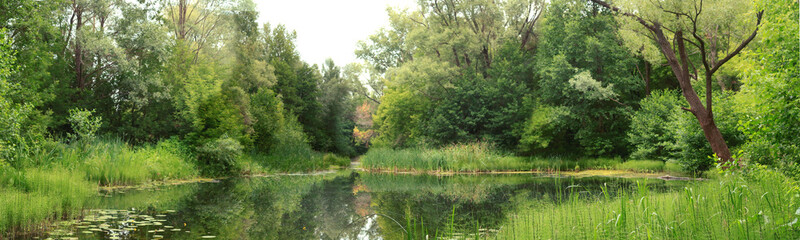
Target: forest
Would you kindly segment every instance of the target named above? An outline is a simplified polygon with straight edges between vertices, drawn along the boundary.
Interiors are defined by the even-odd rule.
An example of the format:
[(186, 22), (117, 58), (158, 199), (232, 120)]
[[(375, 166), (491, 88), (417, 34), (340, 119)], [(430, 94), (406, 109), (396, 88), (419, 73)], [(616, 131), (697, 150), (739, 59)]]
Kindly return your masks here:
[[(0, 3), (0, 239), (41, 237), (61, 221), (78, 220), (104, 205), (96, 203), (98, 191), (185, 183), (196, 184), (215, 179), (331, 172), (335, 175), (276, 183), (229, 183), (237, 189), (259, 186), (255, 192), (296, 187), (292, 200), (275, 201), (287, 207), (283, 220), (310, 202), (319, 203), (326, 186), (343, 186), (356, 197), (360, 189), (389, 189), (366, 198), (355, 197), (346, 201), (373, 201), (371, 213), (386, 239), (469, 238), (528, 239), (581, 237), (635, 239), (667, 238), (788, 239), (800, 237), (800, 105), (800, 2), (791, 0), (417, 0), (414, 8), (386, 7), (389, 24), (354, 44), (358, 62), (336, 64), (330, 58), (320, 65), (301, 60), (296, 31), (280, 23), (260, 23), (256, 5), (269, 4), (250, 0), (5, 0)], [(519, 213), (493, 219), (480, 229), (488, 217), (462, 209), (497, 197), (487, 192), (523, 188), (524, 178), (502, 179), (478, 193), (447, 195), (449, 187), (463, 188), (461, 178), (432, 180), (428, 177), (502, 172), (605, 176), (651, 179), (658, 178), (704, 179), (670, 191), (635, 184), (611, 191), (593, 181), (590, 196), (547, 188), (548, 199), (512, 206)], [(424, 217), (426, 197), (396, 184), (428, 187), (450, 205), (433, 224)], [(335, 238), (327, 235), (269, 235), (249, 232), (248, 238)], [(98, 227), (98, 235), (81, 237), (119, 239), (119, 232)], [(571, 227), (572, 217), (595, 216), (600, 225), (586, 222)], [(549, 220), (535, 209), (547, 205), (558, 219)], [(126, 230), (123, 239), (150, 239), (154, 236), (134, 235), (135, 230)], [(247, 192), (260, 200), (240, 200), (255, 209), (265, 196)], [(413, 195), (414, 203), (397, 203), (394, 195)], [(380, 209), (406, 213), (399, 222)], [(390, 176), (408, 173), (425, 175), (420, 179)], [(262, 225), (278, 226), (281, 215), (274, 217)], [(601, 219), (616, 214), (614, 227)], [(322, 227), (315, 234), (333, 234), (333, 230)], [(708, 214), (709, 221), (698, 220), (697, 214)], [(148, 211), (167, 210), (151, 205)], [(171, 235), (178, 239), (201, 237)], [(513, 201), (504, 195), (502, 205)]]

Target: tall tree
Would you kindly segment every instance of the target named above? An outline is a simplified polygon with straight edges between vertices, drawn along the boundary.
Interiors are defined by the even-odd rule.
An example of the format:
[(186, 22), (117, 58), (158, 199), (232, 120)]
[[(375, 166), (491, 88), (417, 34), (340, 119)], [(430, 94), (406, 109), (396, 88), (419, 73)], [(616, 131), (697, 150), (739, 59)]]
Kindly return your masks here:
[[(697, 119), (713, 151), (722, 162), (732, 161), (730, 150), (714, 120), (712, 86), (714, 74), (726, 63), (741, 52), (756, 36), (764, 11), (757, 12), (754, 16), (744, 16), (750, 18), (755, 16), (755, 23), (734, 15), (737, 12), (730, 12), (732, 6), (736, 6), (738, 11), (747, 11), (752, 3), (737, 0), (705, 2), (701, 0), (684, 1), (676, 0), (654, 2), (648, 1), (634, 1), (620, 8), (602, 0), (590, 0), (617, 13), (628, 21), (632, 21), (644, 29), (641, 33), (657, 46), (648, 49), (658, 49), (666, 59), (679, 83), (681, 92), (691, 108), (682, 108), (692, 113)], [(700, 77), (690, 58), (691, 51), (687, 47), (687, 43), (700, 54), (703, 78), (705, 85), (705, 106), (692, 85), (692, 79)], [(753, 30), (744, 31), (741, 27), (748, 26), (747, 21)], [(726, 26), (731, 31), (719, 31)], [(730, 46), (722, 45), (729, 42)]]
[(218, 29), (226, 23), (223, 10), (231, 5), (229, 0), (168, 0), (166, 3), (166, 15), (175, 38), (180, 41), (186, 41), (190, 43), (190, 48), (195, 55), (194, 60), (196, 61), (201, 51), (208, 46), (215, 43), (221, 35)]

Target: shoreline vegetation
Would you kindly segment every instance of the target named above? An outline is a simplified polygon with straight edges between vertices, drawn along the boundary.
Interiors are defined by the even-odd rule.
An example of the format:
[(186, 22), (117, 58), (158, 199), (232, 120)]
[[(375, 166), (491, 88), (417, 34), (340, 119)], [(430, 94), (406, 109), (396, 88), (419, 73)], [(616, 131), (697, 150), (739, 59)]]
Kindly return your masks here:
[[(800, 229), (797, 224), (800, 217), (800, 190), (796, 181), (780, 173), (761, 166), (755, 166), (745, 171), (728, 171), (716, 179), (688, 185), (682, 190), (664, 193), (653, 193), (646, 182), (637, 182), (637, 188), (621, 194), (615, 198), (609, 197), (606, 188), (599, 197), (589, 198), (570, 197), (569, 200), (546, 204), (539, 203), (524, 205), (515, 213), (510, 216), (494, 239), (556, 239), (579, 238), (607, 239), (797, 239), (800, 235)], [(571, 196), (580, 195), (584, 189), (566, 189)]]
[[(226, 175), (207, 175), (198, 167), (194, 156), (184, 150), (179, 141), (165, 140), (153, 145), (133, 147), (118, 139), (98, 138), (90, 140), (80, 140), (70, 143), (48, 142), (25, 159), (29, 166), (19, 170), (8, 167), (0, 167), (1, 174), (0, 179), (0, 212), (4, 213), (0, 218), (0, 230), (6, 234), (16, 234), (43, 230), (55, 221), (80, 217), (91, 198), (101, 191), (105, 191), (197, 182), (207, 182), (222, 178), (240, 176), (264, 176), (285, 173), (310, 172), (349, 167), (350, 159), (334, 155), (312, 152), (287, 154), (283, 151), (267, 154), (243, 154), (237, 157), (234, 165), (236, 170)], [(527, 162), (528, 158), (501, 155), (496, 152), (488, 152), (488, 147), (469, 144), (435, 150), (419, 151), (414, 149), (398, 150), (374, 149), (361, 157), (365, 172), (375, 171), (376, 162), (373, 158), (380, 156), (384, 163), (407, 157), (410, 163), (425, 163), (421, 156), (412, 157), (413, 153), (428, 157), (446, 156), (440, 163), (461, 164), (451, 166), (469, 166), (474, 163), (455, 162), (469, 160), (475, 162), (477, 158), (484, 158), (488, 161), (506, 161), (506, 165), (496, 164), (490, 171), (478, 168), (465, 173), (511, 173), (522, 168), (518, 167), (500, 168), (504, 166), (540, 166), (532, 169), (542, 173), (553, 173), (576, 177), (592, 175), (622, 177), (659, 177), (665, 167), (642, 160), (644, 167), (632, 168), (625, 167), (632, 164), (620, 163), (618, 159), (603, 159), (572, 161), (556, 161), (547, 166), (544, 159)], [(417, 173), (432, 174), (463, 173), (466, 171), (448, 172), (426, 169)], [(566, 166), (559, 169), (553, 166)], [(526, 173), (535, 173), (528, 169)]]
[(630, 189), (620, 189), (615, 193), (607, 186), (602, 186), (598, 189), (574, 184), (559, 191), (561, 197), (544, 201), (527, 197), (514, 197), (516, 208), (498, 228), (488, 229), (478, 222), (455, 224), (456, 215), (448, 216), (448, 224), (443, 231), (429, 232), (425, 225), (428, 219), (412, 218), (407, 223), (408, 234), (405, 239), (465, 238), (470, 239), (718, 239), (797, 239), (800, 235), (798, 224), (800, 217), (800, 188), (797, 181), (767, 167), (757, 165), (735, 170), (722, 170), (712, 179), (690, 183), (674, 191), (660, 192), (646, 179), (639, 181)]
[[(797, 183), (776, 172), (760, 168), (752, 171), (737, 170), (721, 174), (712, 174), (710, 181), (690, 185), (682, 192), (652, 194), (647, 191), (646, 181), (638, 190), (616, 198), (581, 200), (555, 204), (551, 206), (523, 205), (518, 213), (510, 216), (504, 228), (491, 237), (498, 239), (557, 238), (576, 235), (587, 236), (637, 238), (649, 234), (654, 236), (675, 237), (724, 232), (730, 237), (745, 236), (789, 236), (793, 234), (791, 221), (796, 212), (790, 210), (800, 207)], [(196, 182), (208, 182), (234, 176), (251, 177), (275, 175), (281, 172), (264, 167), (254, 160), (265, 158), (240, 157), (240, 172), (226, 176), (205, 176), (186, 158), (179, 157), (180, 153), (163, 149), (170, 141), (151, 146), (131, 147), (120, 141), (100, 139), (94, 141), (54, 145), (48, 163), (19, 172), (5, 167), (0, 179), (5, 187), (0, 190), (0, 212), (6, 213), (0, 219), (0, 229), (7, 235), (43, 231), (58, 220), (79, 218), (98, 192)], [(380, 172), (374, 166), (390, 164), (392, 159), (407, 158), (409, 163), (427, 163), (435, 160), (441, 168), (417, 169), (411, 173), (434, 175), (461, 174), (479, 174), (542, 173), (573, 177), (595, 176), (656, 178), (660, 176), (680, 174), (678, 167), (652, 161), (622, 161), (618, 159), (569, 160), (522, 157), (502, 154), (484, 146), (467, 144), (438, 149), (420, 150), (416, 149), (394, 150), (376, 148), (361, 157), (365, 172)], [(758, 220), (755, 225), (720, 227), (708, 225), (735, 218), (755, 221), (758, 216), (766, 216), (782, 223), (782, 227), (773, 222)], [(693, 204), (695, 210), (724, 212), (725, 216), (702, 221), (688, 215), (685, 204)], [(478, 168), (481, 163), (507, 163), (499, 166), (535, 166), (532, 171), (508, 171), (514, 169)], [(330, 157), (320, 156), (317, 163), (328, 168), (306, 168), (304, 172), (347, 167), (342, 163), (333, 163)], [(128, 164), (116, 171), (104, 171), (108, 166), (93, 165), (92, 158), (106, 158), (108, 164)], [(167, 171), (158, 167), (160, 163), (177, 160), (187, 165), (184, 169), (172, 168)], [(732, 212), (742, 207), (762, 210), (763, 214)], [(677, 225), (668, 218), (684, 219), (698, 225), (689, 226)], [(571, 214), (591, 216), (591, 220), (577, 221)], [(614, 223), (622, 221), (622, 225), (599, 222), (604, 216)], [(649, 213), (661, 219), (639, 213), (659, 205)], [(536, 209), (549, 208), (553, 218)], [(472, 171), (452, 171), (452, 169), (472, 169)], [(759, 230), (755, 233), (750, 232), (756, 225)], [(421, 164), (408, 166), (438, 166)], [(645, 199), (645, 203), (630, 199)], [(720, 204), (714, 205), (710, 202), (718, 200)], [(70, 162), (77, 158), (85, 161)], [(573, 221), (578, 225), (564, 224)], [(764, 199), (768, 195), (776, 199)], [(702, 200), (694, 200), (703, 195)]]
[(557, 157), (517, 156), (499, 151), (483, 143), (474, 143), (470, 144), (455, 144), (439, 149), (412, 148), (408, 149), (373, 148), (361, 157), (361, 168), (368, 171), (435, 173), (533, 172), (579, 172), (585, 170), (619, 170), (640, 173), (653, 173), (662, 172), (667, 174), (684, 176), (688, 175), (676, 161), (644, 160), (630, 160), (624, 161), (620, 158), (579, 158)]
[(156, 144), (133, 147), (121, 140), (110, 138), (97, 138), (89, 140), (78, 140), (68, 143), (49, 141), (44, 143), (24, 159), (25, 167), (17, 168), (0, 165), (0, 229), (3, 236), (42, 230), (55, 221), (80, 217), (91, 198), (104, 191), (195, 182), (206, 182), (233, 176), (247, 176), (316, 171), (349, 166), (349, 158), (312, 151), (296, 151), (289, 154), (285, 151), (277, 151), (266, 154), (244, 153), (237, 156), (233, 165), (235, 170), (223, 175), (215, 174), (204, 174), (195, 157), (184, 148), (178, 140), (164, 140)]

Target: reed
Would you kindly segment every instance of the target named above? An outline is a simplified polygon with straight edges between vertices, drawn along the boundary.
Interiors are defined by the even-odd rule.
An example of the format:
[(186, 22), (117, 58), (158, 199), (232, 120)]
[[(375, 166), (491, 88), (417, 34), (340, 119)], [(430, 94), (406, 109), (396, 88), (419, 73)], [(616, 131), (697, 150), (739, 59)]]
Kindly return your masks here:
[[(761, 239), (798, 239), (800, 235), (800, 225), (796, 224), (800, 216), (800, 206), (797, 184), (780, 174), (765, 170), (760, 170), (745, 174), (738, 173), (716, 180), (711, 180), (690, 185), (679, 191), (666, 193), (653, 193), (646, 182), (639, 182), (635, 189), (630, 189), (614, 198), (606, 194), (596, 198), (571, 197), (566, 201), (531, 203), (517, 211), (518, 213), (511, 216), (495, 237), (497, 239)], [(581, 194), (578, 190), (570, 194)]]
[[(540, 157), (535, 156), (529, 157), (515, 156), (495, 149), (488, 145), (481, 143), (473, 143), (471, 144), (457, 144), (438, 149), (426, 149), (418, 148), (400, 149), (378, 148), (370, 149), (361, 159), (362, 168), (370, 170), (384, 170), (438, 172), (476, 172), (499, 171), (575, 171), (591, 169), (616, 169), (640, 172), (663, 172), (666, 164), (661, 161), (635, 160), (624, 161), (620, 158), (590, 158)], [(680, 167), (671, 166), (672, 170)]]

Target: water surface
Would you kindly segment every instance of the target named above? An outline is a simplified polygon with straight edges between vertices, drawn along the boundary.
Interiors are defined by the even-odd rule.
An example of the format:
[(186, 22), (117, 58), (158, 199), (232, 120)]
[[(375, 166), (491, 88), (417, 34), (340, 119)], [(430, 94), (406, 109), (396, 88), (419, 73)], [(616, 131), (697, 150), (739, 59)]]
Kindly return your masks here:
[(148, 189), (109, 193), (96, 199), (82, 220), (64, 222), (47, 236), (53, 238), (104, 239), (313, 239), (405, 239), (409, 232), (414, 236), (474, 237), (476, 233), (485, 237), (499, 231), (504, 221), (522, 205), (540, 202), (563, 202), (575, 198), (598, 198), (602, 193), (602, 187), (613, 197), (622, 190), (632, 190), (639, 184), (646, 182), (652, 191), (669, 191), (687, 183), (681, 182), (667, 182), (655, 179), (627, 179), (600, 177), (580, 178), (566, 178), (530, 174), (434, 176), (426, 175), (399, 175), (342, 171), (330, 174), (281, 176), (225, 179), (217, 182), (187, 184)]

